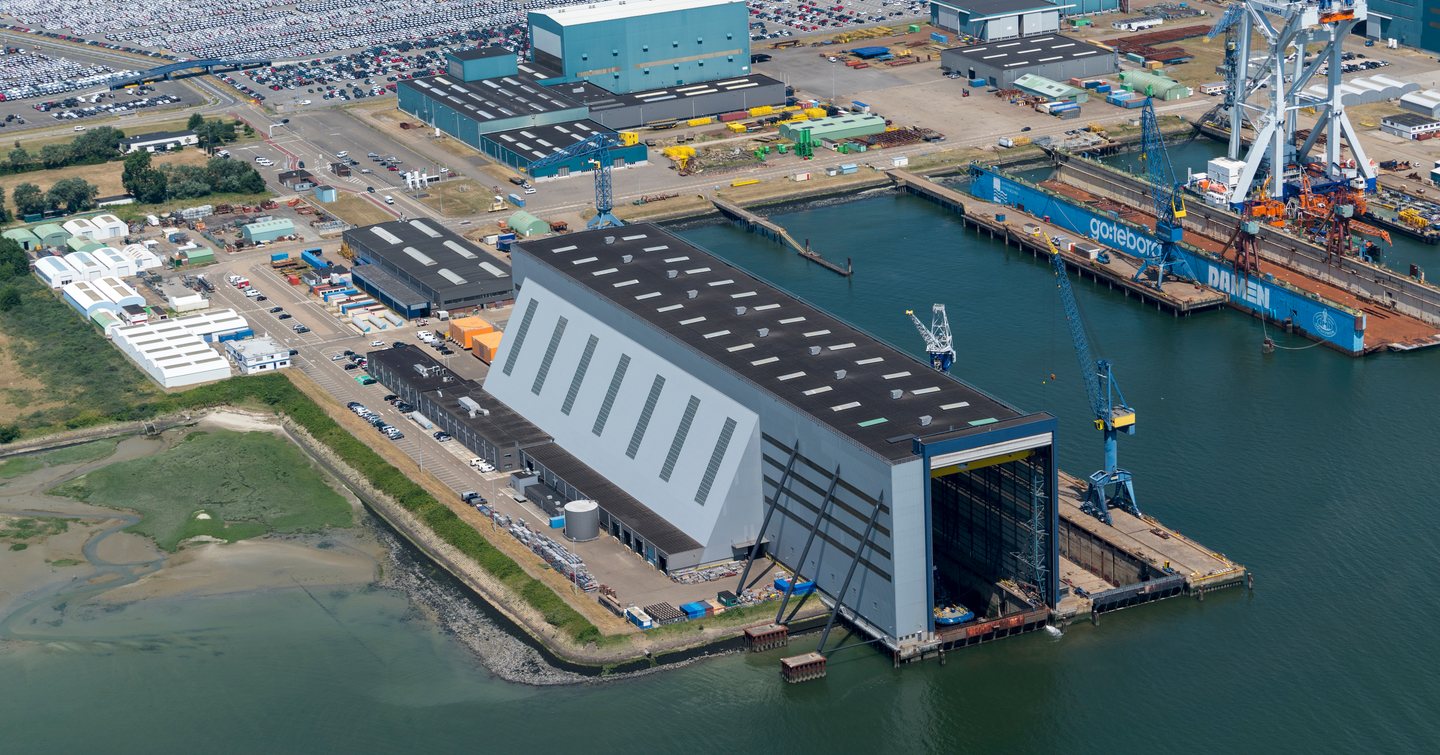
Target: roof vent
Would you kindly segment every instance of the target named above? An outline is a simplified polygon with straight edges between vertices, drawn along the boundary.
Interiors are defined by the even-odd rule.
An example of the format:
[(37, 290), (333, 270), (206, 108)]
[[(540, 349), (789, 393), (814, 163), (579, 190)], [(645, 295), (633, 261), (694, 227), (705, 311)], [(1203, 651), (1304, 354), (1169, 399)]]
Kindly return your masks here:
[(819, 355), (821, 351), (821, 347), (817, 346), (810, 346), (809, 351), (810, 355), (814, 356), (815, 355)]
[(669, 279), (675, 279), (678, 275), (678, 271), (671, 269), (666, 271), (666, 277)]
[(625, 254), (627, 255), (622, 255), (621, 259), (623, 263), (630, 263), (633, 259), (633, 255)]
[(919, 422), (921, 426), (929, 426), (932, 422), (934, 418), (930, 415), (923, 415), (919, 417)]
[(608, 245), (612, 245), (615, 241), (615, 236), (604, 236), (604, 243)]
[(844, 378), (848, 372), (844, 369), (839, 369), (834, 372), (835, 379), (839, 380)]
[(903, 397), (904, 391), (900, 389), (894, 389), (890, 391), (890, 397), (893, 399), (899, 399)]
[(769, 328), (759, 328), (757, 331), (759, 337), (764, 337), (768, 336)]
[(687, 290), (686, 293), (687, 298), (692, 299), (696, 298), (698, 294), (698, 290)]
[(736, 306), (735, 309), (735, 315), (744, 315), (748, 309), (745, 306)]

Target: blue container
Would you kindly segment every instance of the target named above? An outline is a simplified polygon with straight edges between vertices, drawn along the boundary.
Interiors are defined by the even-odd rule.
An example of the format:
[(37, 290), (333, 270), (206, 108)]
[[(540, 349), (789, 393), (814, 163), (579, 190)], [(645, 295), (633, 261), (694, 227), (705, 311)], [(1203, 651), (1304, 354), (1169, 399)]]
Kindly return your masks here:
[(687, 617), (691, 619), (701, 618), (705, 617), (706, 607), (703, 603), (695, 602), (680, 605), (680, 609), (686, 613)]
[[(798, 596), (807, 594), (814, 590), (814, 582), (809, 580), (804, 580), (797, 583), (796, 584), (792, 594)], [(789, 587), (790, 579), (784, 577), (775, 579), (774, 584), (775, 588), (780, 591), (786, 591)]]
[(986, 79), (980, 78), (976, 78), (969, 81), (970, 86), (979, 88), (987, 86), (988, 82)]
[(1110, 93), (1112, 89), (1111, 85), (1107, 84), (1098, 84), (1094, 89), (1097, 93), (1104, 94)]
[(549, 527), (553, 529), (560, 529), (564, 527), (565, 521), (565, 516), (554, 516), (549, 518)]
[(930, 39), (935, 42), (942, 43), (947, 43), (948, 39), (947, 35), (942, 34), (933, 32), (930, 35)]
[(270, 257), (271, 262), (274, 262), (286, 260), (290, 257), (288, 252), (279, 252), (277, 253), (272, 253)]
[(999, 222), (1005, 222), (1006, 218), (1006, 214), (996, 213), (995, 219)]
[(516, 206), (523, 208), (525, 205), (525, 201), (518, 194), (512, 193), (508, 195), (509, 201)]

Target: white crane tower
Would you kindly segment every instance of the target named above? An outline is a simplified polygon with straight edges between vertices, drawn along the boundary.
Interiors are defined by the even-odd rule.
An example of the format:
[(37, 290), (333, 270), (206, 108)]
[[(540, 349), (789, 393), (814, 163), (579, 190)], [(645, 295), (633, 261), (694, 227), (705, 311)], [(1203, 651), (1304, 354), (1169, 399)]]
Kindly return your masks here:
[(926, 350), (933, 368), (942, 372), (948, 372), (956, 357), (949, 323), (944, 304), (937, 303), (932, 305), (932, 321), (929, 328), (914, 314), (913, 310), (906, 310), (906, 314), (920, 333), (926, 345)]
[[(1272, 197), (1284, 201), (1287, 182), (1295, 180), (1308, 162), (1319, 162), (1323, 178), (1317, 181), (1317, 190), (1340, 183), (1360, 190), (1374, 190), (1375, 168), (1368, 159), (1344, 110), (1341, 85), (1342, 42), (1357, 25), (1368, 17), (1367, 0), (1245, 0), (1228, 10), (1216, 28), (1229, 27), (1234, 48), (1227, 56), (1230, 136), (1228, 154), (1231, 160), (1242, 160), (1241, 127), (1246, 121), (1255, 127), (1255, 137), (1246, 154), (1239, 181), (1228, 198), (1233, 207), (1247, 201), (1264, 165), (1271, 174), (1268, 190)], [(1317, 117), (1316, 125), (1300, 146), (1295, 145), (1298, 117), (1304, 109), (1313, 109)], [(1325, 78), (1325, 99), (1303, 91), (1318, 74)], [(1309, 154), (1321, 135), (1325, 136), (1323, 157), (1312, 160)], [(1266, 41), (1264, 52), (1251, 52), (1252, 35), (1258, 34)], [(1342, 145), (1349, 148), (1353, 163), (1342, 158)]]

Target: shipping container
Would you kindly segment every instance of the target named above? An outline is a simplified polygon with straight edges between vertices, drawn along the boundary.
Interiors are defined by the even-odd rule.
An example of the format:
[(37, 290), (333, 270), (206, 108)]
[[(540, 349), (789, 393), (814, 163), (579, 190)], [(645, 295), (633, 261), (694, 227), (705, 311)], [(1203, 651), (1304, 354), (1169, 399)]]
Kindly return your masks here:
[(687, 125), (691, 127), (695, 127), (708, 125), (712, 123), (713, 119), (709, 117), (704, 117), (700, 118), (694, 118), (687, 121)]
[(473, 347), (475, 336), (495, 331), (494, 325), (481, 317), (472, 316), (449, 320), (449, 326), (448, 338), (467, 350)]
[(654, 627), (654, 622), (644, 611), (637, 607), (632, 606), (625, 610), (625, 615), (626, 619), (639, 628), (643, 630), (647, 630)]
[(733, 121), (742, 120), (750, 116), (747, 111), (734, 111), (727, 113), (721, 114), (718, 118), (719, 121), (728, 123)]
[(522, 208), (526, 205), (524, 199), (519, 195), (511, 192), (508, 196), (509, 201), (516, 206)]
[(839, 166), (839, 171), (841, 175), (858, 173), (858, 165), (853, 163), (849, 164), (843, 164)]
[(272, 263), (285, 261), (289, 259), (289, 252), (278, 252), (270, 254), (270, 260)]
[(472, 354), (488, 364), (492, 363), (502, 340), (502, 333), (498, 331), (491, 331), (473, 336)]
[(969, 80), (969, 86), (976, 88), (983, 88), (988, 85), (988, 81), (983, 78), (976, 78)]
[(759, 117), (771, 115), (775, 112), (773, 106), (766, 105), (749, 108), (747, 112), (750, 117)]
[(301, 253), (301, 260), (311, 267), (317, 270), (324, 270), (329, 268), (331, 263), (320, 256), (319, 250), (308, 250)]

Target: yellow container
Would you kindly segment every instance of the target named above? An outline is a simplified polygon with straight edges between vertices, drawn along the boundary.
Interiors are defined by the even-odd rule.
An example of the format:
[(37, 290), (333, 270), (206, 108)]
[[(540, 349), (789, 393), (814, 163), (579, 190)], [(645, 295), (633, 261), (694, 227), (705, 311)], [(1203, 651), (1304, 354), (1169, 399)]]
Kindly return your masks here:
[(737, 133), (745, 133), (747, 130), (746, 126), (742, 123), (736, 122), (731, 122), (727, 124), (727, 128), (731, 131)]
[(820, 119), (826, 117), (827, 112), (824, 108), (812, 107), (813, 108), (808, 108), (803, 111), (810, 119)]
[(748, 112), (751, 117), (757, 117), (770, 115), (774, 113), (774, 107), (767, 105), (750, 108)]
[(712, 123), (713, 119), (709, 117), (703, 117), (701, 118), (695, 118), (687, 121), (687, 126), (694, 127), (708, 125)]
[(750, 179), (739, 179), (731, 182), (731, 187), (738, 187), (758, 184), (761, 180), (752, 178)]
[(636, 146), (639, 142), (639, 135), (637, 132), (629, 131), (623, 131), (618, 133), (623, 146)]

